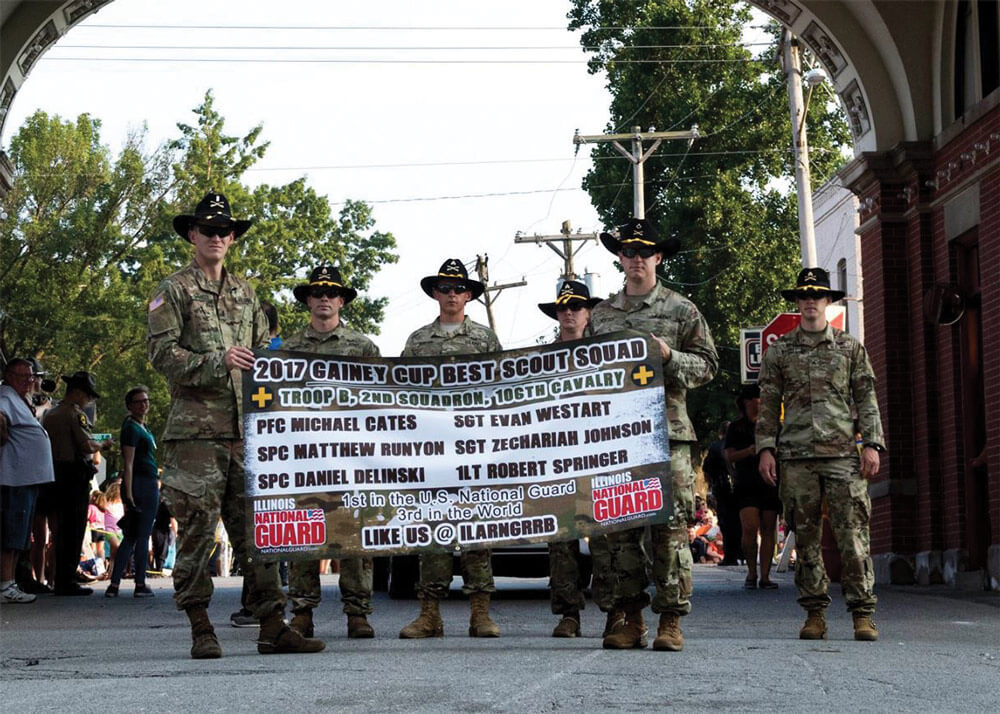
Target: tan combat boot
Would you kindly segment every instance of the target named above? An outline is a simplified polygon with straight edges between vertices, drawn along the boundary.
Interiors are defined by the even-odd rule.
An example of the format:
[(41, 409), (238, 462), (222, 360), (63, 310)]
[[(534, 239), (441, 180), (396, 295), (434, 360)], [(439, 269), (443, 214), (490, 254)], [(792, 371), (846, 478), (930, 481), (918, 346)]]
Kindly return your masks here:
[(220, 658), (222, 654), (222, 649), (207, 614), (207, 608), (203, 606), (189, 608), (186, 611), (191, 625), (192, 637), (191, 658), (196, 659), (207, 659)]
[(611, 634), (618, 625), (624, 625), (625, 616), (623, 611), (619, 610), (613, 610), (606, 613), (606, 623), (602, 634), (602, 638)]
[(625, 609), (624, 621), (616, 625), (611, 633), (603, 639), (603, 648), (608, 649), (621, 649), (644, 648), (648, 644), (646, 635), (648, 631), (643, 620), (642, 607), (638, 606), (631, 606)]
[(473, 593), (469, 595), (470, 607), (470, 618), (469, 637), (500, 637), (499, 627), (492, 620), (489, 615), (490, 594), (486, 593)]
[(684, 640), (680, 624), (680, 616), (675, 613), (661, 613), (658, 627), (657, 636), (653, 642), (653, 649), (660, 651), (681, 651), (683, 648)]
[(552, 632), (552, 636), (558, 638), (572, 638), (580, 636), (581, 632), (580, 621), (580, 613), (577, 611), (564, 614), (559, 622)]
[(367, 620), (365, 614), (359, 615), (348, 615), (347, 624), (348, 638), (355, 639), (360, 639), (373, 638), (375, 635), (374, 629)]
[(799, 633), (799, 638), (806, 640), (815, 640), (826, 639), (827, 633), (827, 627), (824, 610), (819, 609), (809, 611), (805, 622)]
[(443, 637), (443, 622), (439, 610), (439, 601), (431, 598), (425, 598), (420, 600), (421, 604), (420, 613), (417, 618), (402, 629), (399, 634), (400, 639), (417, 639), (435, 637)]
[(858, 641), (877, 641), (879, 638), (879, 632), (872, 619), (872, 614), (868, 614), (856, 612), (852, 613), (854, 630), (854, 639)]
[(261, 619), (261, 628), (258, 643), (258, 653), (263, 654), (302, 653), (314, 653), (322, 651), (325, 647), (325, 643), (318, 639), (305, 637), (298, 631), (287, 626), (284, 622), (282, 612), (276, 611)]
[(294, 611), (294, 615), (289, 625), (293, 629), (306, 638), (312, 638), (314, 634), (314, 626), (311, 608), (302, 608), (304, 609)]

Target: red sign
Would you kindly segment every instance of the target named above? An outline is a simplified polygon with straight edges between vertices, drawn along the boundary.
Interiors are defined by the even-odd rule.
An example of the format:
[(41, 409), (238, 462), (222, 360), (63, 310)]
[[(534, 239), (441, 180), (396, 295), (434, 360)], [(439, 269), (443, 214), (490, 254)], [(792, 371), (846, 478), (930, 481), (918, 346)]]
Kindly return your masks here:
[[(780, 313), (765, 326), (761, 333), (761, 355), (781, 336), (793, 330), (801, 322), (801, 315), (797, 313)], [(843, 306), (835, 305), (827, 308), (827, 319), (832, 326), (839, 329), (844, 329), (846, 310)]]

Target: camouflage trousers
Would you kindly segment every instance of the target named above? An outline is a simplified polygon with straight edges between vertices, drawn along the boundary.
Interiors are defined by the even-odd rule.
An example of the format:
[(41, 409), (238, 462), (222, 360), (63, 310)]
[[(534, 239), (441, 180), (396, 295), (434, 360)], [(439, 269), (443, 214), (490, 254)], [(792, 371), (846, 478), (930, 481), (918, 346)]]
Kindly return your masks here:
[[(652, 599), (653, 613), (673, 613), (684, 616), (691, 612), (692, 568), (693, 561), (688, 542), (687, 525), (694, 517), (694, 476), (690, 459), (690, 446), (686, 444), (674, 444), (671, 448), (670, 458), (673, 507), (668, 523), (650, 526), (652, 550), (652, 572), (656, 595)], [(635, 605), (645, 606), (651, 602), (647, 589), (649, 581), (643, 544), (645, 528), (635, 528), (610, 534), (608, 538), (614, 589), (613, 598), (615, 609), (622, 609)]]
[[(579, 562), (580, 555), (579, 540), (549, 542), (550, 587), (551, 607), (554, 614), (562, 615), (583, 610), (585, 606), (584, 592), (581, 586)], [(593, 576), (591, 587), (593, 601), (604, 612), (611, 612), (613, 591), (611, 579), (610, 558), (607, 536), (595, 535), (590, 537), (588, 542), (592, 558)]]
[(244, 577), (248, 584), (248, 608), (259, 618), (284, 609), (285, 597), (280, 585), (277, 563), (252, 563), (246, 556), (246, 507), (243, 456), (243, 442), (239, 440), (173, 440), (165, 442), (164, 451), (161, 495), (178, 524), (177, 552), (173, 576), (176, 607), (181, 610), (209, 605), (214, 589), (208, 566), (215, 543), (216, 527), (221, 516), (235, 554), (243, 560)]
[[(446, 598), (452, 578), (453, 566), (453, 557), (451, 553), (422, 553), (419, 558), (419, 567), (420, 575), (417, 587), (418, 598), (441, 600)], [(496, 592), (492, 571), (491, 554), (489, 550), (462, 551), (460, 559), (463, 582), (462, 592), (466, 594)]]
[(840, 552), (842, 567), (841, 581), (842, 591), (849, 611), (865, 614), (873, 614), (877, 599), (874, 593), (874, 574), (870, 551), (869, 524), (871, 505), (867, 482), (860, 476), (860, 463), (857, 457), (782, 461), (780, 495), (784, 505), (786, 522), (794, 529), (796, 541), (795, 582), (799, 592), (798, 602), (806, 610), (825, 609), (831, 602), (828, 592), (829, 581), (822, 557), (823, 504), (824, 496), (832, 530)]
[[(347, 557), (340, 560), (339, 584), (344, 613), (348, 615), (367, 615), (372, 613), (373, 569), (373, 560), (368, 557)], [(321, 592), (319, 566), (319, 560), (297, 560), (290, 563), (288, 596), (293, 612), (305, 609), (315, 609), (321, 603)]]

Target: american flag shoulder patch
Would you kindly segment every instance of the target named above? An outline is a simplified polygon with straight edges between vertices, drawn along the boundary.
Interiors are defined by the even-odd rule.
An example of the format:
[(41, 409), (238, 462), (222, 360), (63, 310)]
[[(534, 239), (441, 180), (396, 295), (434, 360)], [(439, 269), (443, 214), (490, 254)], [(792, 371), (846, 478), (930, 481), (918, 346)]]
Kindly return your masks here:
[(160, 295), (150, 302), (148, 309), (150, 313), (163, 305), (165, 301), (164, 296)]

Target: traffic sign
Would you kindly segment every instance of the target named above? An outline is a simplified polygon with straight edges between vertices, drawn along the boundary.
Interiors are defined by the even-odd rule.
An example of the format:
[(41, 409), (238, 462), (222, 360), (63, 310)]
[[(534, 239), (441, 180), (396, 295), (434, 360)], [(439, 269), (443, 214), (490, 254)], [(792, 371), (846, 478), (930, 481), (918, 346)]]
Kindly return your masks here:
[(761, 348), (761, 334), (763, 327), (742, 328), (740, 332), (741, 348), (741, 383), (755, 383), (759, 372), (762, 353)]
[[(801, 322), (801, 315), (797, 313), (780, 313), (766, 325), (761, 332), (761, 358), (766, 351), (779, 337), (792, 331)], [(844, 328), (846, 313), (845, 307), (840, 305), (830, 305), (826, 311), (826, 316), (829, 323), (834, 327), (840, 329)]]

